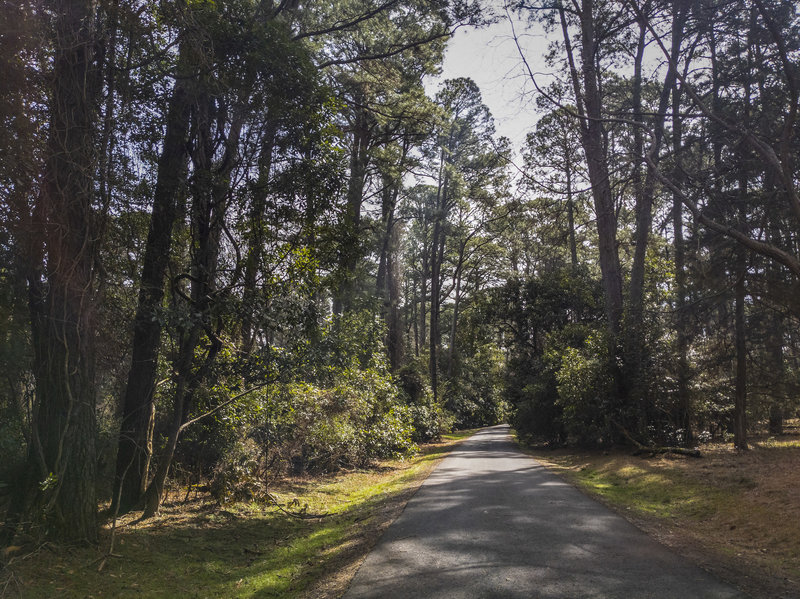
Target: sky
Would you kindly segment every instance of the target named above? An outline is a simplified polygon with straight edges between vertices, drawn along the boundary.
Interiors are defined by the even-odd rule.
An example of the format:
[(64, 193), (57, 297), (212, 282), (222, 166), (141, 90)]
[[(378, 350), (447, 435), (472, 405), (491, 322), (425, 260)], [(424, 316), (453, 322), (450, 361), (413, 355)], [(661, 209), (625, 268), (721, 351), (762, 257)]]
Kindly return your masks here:
[[(516, 148), (520, 147), (526, 135), (535, 125), (537, 118), (532, 85), (514, 41), (511, 24), (501, 8), (495, 10), (502, 16), (498, 22), (486, 28), (460, 28), (448, 42), (441, 77), (427, 82), (428, 93), (434, 94), (441, 80), (459, 77), (471, 77), (480, 88), (484, 102), (492, 112), (498, 134), (509, 138)], [(530, 29), (514, 15), (514, 26), (527, 60), (535, 73), (546, 70), (543, 59), (547, 46), (547, 41), (540, 26)]]

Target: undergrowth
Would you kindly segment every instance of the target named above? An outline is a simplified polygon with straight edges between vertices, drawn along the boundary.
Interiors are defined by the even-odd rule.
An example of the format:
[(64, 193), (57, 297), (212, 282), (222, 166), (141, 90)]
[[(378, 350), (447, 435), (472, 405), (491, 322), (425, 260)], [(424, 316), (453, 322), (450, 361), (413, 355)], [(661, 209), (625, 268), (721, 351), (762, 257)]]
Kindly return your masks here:
[(4, 596), (28, 599), (126, 597), (171, 598), (291, 598), (308, 596), (316, 586), (365, 555), (380, 530), (450, 449), (474, 430), (445, 436), (444, 442), (423, 447), (419, 455), (407, 460), (384, 462), (377, 468), (353, 470), (330, 476), (293, 479), (274, 487), (272, 495), (285, 509), (261, 502), (237, 503), (220, 506), (205, 496), (185, 503), (168, 504), (158, 518), (137, 525), (131, 516), (118, 524), (114, 555), (99, 569), (111, 534), (106, 528), (100, 548), (43, 546), (10, 559), (0, 579), (0, 593), (8, 581)]

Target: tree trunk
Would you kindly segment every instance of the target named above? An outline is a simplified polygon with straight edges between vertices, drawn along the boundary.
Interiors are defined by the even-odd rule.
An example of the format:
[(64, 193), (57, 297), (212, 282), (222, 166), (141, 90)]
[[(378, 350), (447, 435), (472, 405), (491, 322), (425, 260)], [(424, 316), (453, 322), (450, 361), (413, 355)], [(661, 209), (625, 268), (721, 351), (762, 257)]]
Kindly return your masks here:
[(441, 268), (444, 256), (445, 238), (444, 225), (448, 192), (448, 179), (445, 167), (445, 149), (442, 147), (440, 154), (440, 163), (436, 199), (430, 256), (430, 316), (429, 353), (429, 370), (434, 402), (438, 401), (438, 362), (441, 339), (440, 322)]
[(333, 311), (338, 314), (350, 309), (355, 298), (356, 272), (360, 256), (361, 212), (368, 162), (368, 150), (371, 139), (371, 130), (369, 126), (366, 108), (356, 108), (353, 126), (353, 138), (350, 153), (350, 171), (348, 183), (347, 200), (344, 222), (343, 242), (341, 246), (341, 261), (340, 265), (341, 285), (338, 293), (334, 298)]
[(669, 99), (677, 80), (677, 66), (684, 29), (685, 13), (683, 2), (676, 2), (673, 9), (670, 62), (660, 94), (658, 108), (651, 127), (653, 140), (648, 151), (650, 167), (644, 177), (639, 166), (644, 159), (643, 127), (644, 123), (641, 94), (642, 80), (642, 64), (647, 31), (645, 23), (640, 21), (633, 87), (633, 120), (640, 125), (634, 128), (634, 150), (637, 167), (634, 172), (635, 205), (636, 225), (634, 236), (635, 246), (629, 285), (626, 321), (625, 342), (626, 347), (625, 364), (631, 399), (637, 402), (637, 410), (639, 418), (639, 435), (645, 436), (650, 402), (645, 370), (647, 353), (644, 322), (644, 291), (646, 256), (652, 224), (652, 210), (656, 187), (656, 177), (655, 168), (658, 163)]
[[(768, 320), (768, 330), (765, 344), (767, 349), (770, 400), (768, 420), (769, 433), (775, 435), (783, 435), (783, 406), (786, 396), (786, 389), (785, 380), (786, 376), (784, 351), (786, 323), (785, 314), (779, 310), (773, 310)], [(767, 295), (771, 297), (779, 297), (782, 293), (782, 281), (781, 267), (773, 262), (769, 262), (766, 267), (766, 277)], [(768, 236), (771, 243), (777, 246), (782, 245), (779, 214), (769, 214)], [(764, 182), (764, 190), (774, 197), (783, 192), (776, 190), (773, 176), (766, 176)]]
[[(255, 345), (257, 330), (253, 310), (258, 292), (257, 287), (258, 274), (262, 266), (262, 260), (266, 233), (264, 218), (269, 190), (269, 181), (277, 131), (277, 123), (271, 122), (268, 126), (261, 144), (261, 151), (259, 155), (259, 172), (258, 179), (251, 203), (248, 220), (250, 228), (244, 273), (243, 296), (242, 337), (242, 350), (246, 353), (251, 352)], [(313, 217), (313, 210), (307, 210), (307, 221)], [(313, 223), (309, 223), (313, 228)]]
[(96, 464), (95, 366), (94, 279), (95, 251), (99, 242), (96, 229), (97, 217), (92, 208), (96, 160), (94, 132), (98, 94), (94, 57), (94, 11), (89, 1), (61, 0), (53, 7), (55, 30), (48, 152), (40, 200), (47, 260), (46, 267), (47, 280), (46, 291), (37, 285), (31, 302), (37, 399), (30, 472), (35, 474), (38, 487), (26, 503), (37, 506), (31, 515), (44, 518), (48, 535), (61, 541), (97, 541)]
[(578, 112), (580, 117), (581, 143), (585, 156), (594, 204), (598, 237), (598, 258), (601, 274), (608, 334), (609, 367), (612, 381), (612, 394), (618, 406), (624, 409), (628, 407), (628, 395), (624, 378), (624, 356), (620, 346), (620, 338), (623, 309), (622, 276), (616, 238), (617, 220), (608, 167), (597, 61), (597, 46), (593, 11), (594, 0), (581, 0), (581, 8), (579, 16), (582, 42), (581, 53), (581, 76), (577, 72), (564, 10), (559, 10), (563, 35)]
[(420, 351), (420, 342), (419, 311), (420, 297), (417, 293), (417, 286), (415, 281), (412, 286), (414, 297), (412, 305), (412, 315), (414, 342), (414, 352), (415, 357), (419, 357)]
[(570, 251), (571, 265), (574, 270), (577, 266), (578, 262), (574, 215), (575, 210), (572, 186), (572, 169), (570, 160), (568, 158), (565, 165), (565, 170), (567, 190), (568, 231), (569, 247)]
[[(673, 192), (672, 201), (672, 214), (675, 272), (675, 314), (677, 369), (677, 410), (676, 427), (683, 430), (683, 443), (688, 446), (693, 444), (693, 439), (691, 416), (691, 400), (689, 390), (688, 331), (686, 303), (686, 286), (685, 252), (683, 222), (683, 205), (679, 195)], [(672, 147), (675, 164), (672, 177), (679, 186), (683, 180), (682, 149), (682, 120), (680, 114), (680, 89), (674, 81), (672, 96)]]
[[(212, 329), (210, 313), (217, 294), (216, 281), (222, 230), (224, 224), (230, 183), (243, 122), (238, 107), (225, 141), (226, 151), (219, 164), (214, 164), (215, 137), (212, 133), (211, 119), (213, 100), (205, 93), (199, 97), (196, 106), (197, 135), (192, 160), (194, 173), (192, 189), (192, 244), (190, 310), (193, 315), (184, 332), (175, 366), (176, 378), (176, 389), (173, 407), (173, 418), (166, 446), (159, 458), (156, 472), (145, 493), (145, 508), (142, 518), (150, 518), (158, 512), (169, 471), (183, 426), (191, 412), (194, 393), (203, 380), (221, 348), (221, 343)], [(209, 337), (210, 347), (202, 364), (195, 367), (195, 354), (203, 332)], [(224, 123), (224, 117), (217, 114), (215, 118)]]
[(157, 514), (162, 500), (166, 481), (181, 431), (187, 409), (187, 403), (186, 399), (194, 382), (192, 375), (193, 356), (200, 337), (200, 326), (195, 323), (187, 333), (181, 344), (177, 362), (175, 366), (176, 374), (176, 389), (174, 399), (172, 421), (168, 438), (166, 444), (159, 457), (154, 475), (144, 494), (144, 508), (142, 519), (150, 518)]
[(173, 228), (177, 215), (177, 198), (185, 180), (187, 155), (186, 151), (191, 99), (182, 78), (177, 76), (168, 108), (165, 137), (159, 162), (150, 223), (144, 257), (137, 309), (135, 317), (131, 367), (124, 396), (122, 423), (120, 433), (112, 511), (123, 514), (137, 507), (142, 498), (148, 478), (152, 449), (152, 439), (155, 409), (154, 397), (161, 332), (161, 324), (158, 314), (164, 295), (164, 280), (169, 260)]
[[(597, 49), (595, 35), (593, 10), (594, 6), (593, 0), (582, 0), (581, 12), (583, 96), (585, 118), (582, 123), (582, 143), (586, 159), (595, 207), (599, 257), (604, 293), (605, 307), (613, 353), (617, 351), (623, 308), (622, 278), (616, 240), (617, 222), (604, 142), (603, 118), (595, 58)], [(581, 98), (579, 89), (575, 96)]]
[(444, 246), (443, 234), (441, 224), (437, 218), (433, 228), (431, 258), (431, 269), (429, 331), (429, 370), (434, 402), (438, 401), (438, 357), (440, 341), (439, 311), (440, 305), (440, 289), (441, 285), (440, 274), (439, 248)]
[[(393, 372), (400, 368), (402, 357), (402, 326), (400, 320), (399, 299), (400, 289), (398, 257), (400, 232), (395, 219), (396, 206), (402, 181), (385, 175), (383, 179), (382, 217), (383, 230), (378, 271), (376, 279), (376, 289), (378, 294), (382, 299), (382, 305), (381, 310), (387, 333), (386, 346), (390, 367)], [(407, 147), (405, 146), (400, 162), (401, 168), (405, 158)]]
[(396, 223), (393, 223), (387, 256), (387, 282), (389, 303), (388, 322), (388, 351), (390, 367), (393, 372), (399, 370), (403, 363), (402, 316), (400, 308), (400, 266), (398, 257), (400, 244), (400, 230)]
[(771, 378), (773, 382), (770, 386), (770, 401), (768, 423), (770, 434), (777, 435), (783, 434), (783, 398), (785, 394), (784, 379), (785, 375), (784, 368), (783, 342), (784, 320), (782, 314), (774, 314), (772, 324), (767, 338)]
[(447, 374), (448, 378), (452, 378), (454, 371), (454, 366), (456, 358), (456, 337), (458, 330), (458, 320), (461, 297), (462, 276), (465, 248), (463, 244), (460, 249), (458, 262), (454, 275), (455, 279), (454, 286), (454, 298), (453, 313), (450, 332), (450, 342)]
[[(427, 223), (425, 223), (422, 239), (423, 250), (422, 248), (422, 273), (420, 283), (419, 310), (418, 347), (423, 350), (427, 345), (427, 326), (428, 318), (427, 304), (429, 297), (430, 264), (431, 264), (428, 240), (427, 239)], [(418, 350), (417, 355), (420, 355)]]
[(745, 284), (746, 258), (743, 248), (738, 248), (737, 255), (737, 277), (735, 285), (735, 337), (736, 359), (735, 387), (734, 424), (734, 445), (737, 449), (744, 450), (748, 449), (747, 436), (746, 404), (747, 396), (747, 364), (745, 318)]

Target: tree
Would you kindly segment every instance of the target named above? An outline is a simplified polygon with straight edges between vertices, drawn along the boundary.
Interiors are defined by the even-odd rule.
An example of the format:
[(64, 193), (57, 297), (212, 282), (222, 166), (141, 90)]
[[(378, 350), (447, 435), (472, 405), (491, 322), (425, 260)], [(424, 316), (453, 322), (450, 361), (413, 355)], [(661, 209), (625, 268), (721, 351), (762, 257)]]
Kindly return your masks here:
[(443, 110), (443, 121), (436, 134), (435, 143), (427, 149), (432, 177), (435, 182), (435, 196), (430, 197), (433, 202), (431, 209), (432, 222), (430, 244), (428, 252), (430, 282), (429, 349), (429, 372), (435, 399), (438, 395), (438, 383), (441, 330), (440, 319), (442, 303), (445, 298), (443, 291), (444, 275), (443, 270), (449, 227), (447, 219), (451, 211), (459, 201), (475, 197), (492, 186), (491, 176), (503, 165), (502, 154), (495, 152), (492, 143), (494, 128), (490, 113), (482, 103), (479, 90), (473, 81), (468, 79), (455, 79), (446, 81), (437, 95), (437, 100)]
[(95, 279), (98, 242), (104, 215), (95, 209), (94, 187), (96, 162), (95, 139), (100, 78), (97, 69), (96, 10), (92, 2), (66, 0), (53, 3), (51, 83), (49, 93), (49, 122), (41, 188), (30, 215), (31, 228), (18, 232), (25, 237), (20, 243), (31, 247), (28, 284), (31, 329), (37, 397), (29, 455), (28, 480), (19, 488), (28, 515), (35, 519), (43, 518), (47, 535), (66, 541), (95, 541), (97, 537), (95, 391)]

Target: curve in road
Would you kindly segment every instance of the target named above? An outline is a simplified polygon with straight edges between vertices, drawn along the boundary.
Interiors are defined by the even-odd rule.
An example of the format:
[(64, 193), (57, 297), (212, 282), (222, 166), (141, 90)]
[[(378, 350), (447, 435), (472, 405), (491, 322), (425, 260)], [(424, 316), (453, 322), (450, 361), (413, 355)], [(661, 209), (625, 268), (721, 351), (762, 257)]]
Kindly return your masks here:
[(505, 425), (484, 429), (461, 444), (433, 472), (362, 564), (344, 597), (348, 599), (414, 599), (535, 598), (716, 599), (743, 598), (747, 596), (679, 557), (606, 507), (590, 499), (517, 449)]

